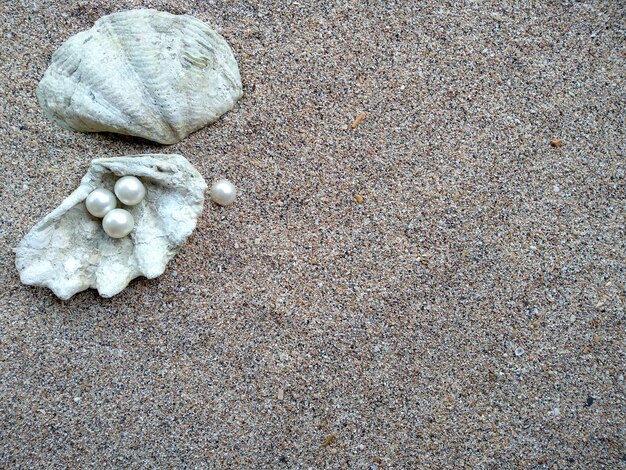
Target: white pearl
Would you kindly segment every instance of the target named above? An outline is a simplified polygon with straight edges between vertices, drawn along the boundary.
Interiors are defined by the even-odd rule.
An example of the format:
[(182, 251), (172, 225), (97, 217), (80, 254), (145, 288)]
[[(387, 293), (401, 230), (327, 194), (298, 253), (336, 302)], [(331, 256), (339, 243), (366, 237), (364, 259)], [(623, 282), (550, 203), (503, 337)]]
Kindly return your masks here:
[(212, 201), (222, 206), (227, 206), (231, 205), (234, 201), (237, 193), (236, 188), (233, 183), (226, 179), (222, 179), (215, 182), (212, 186), (210, 192), (210, 196)]
[(115, 193), (121, 202), (126, 205), (136, 205), (143, 199), (146, 193), (145, 187), (141, 181), (134, 176), (125, 176), (116, 181), (114, 189)]
[(115, 209), (107, 213), (102, 222), (103, 229), (111, 238), (122, 238), (129, 234), (134, 229), (134, 219), (131, 213), (123, 209)]
[(85, 204), (88, 211), (93, 216), (101, 218), (116, 207), (117, 201), (114, 194), (109, 190), (102, 188), (98, 188), (90, 193), (85, 200)]

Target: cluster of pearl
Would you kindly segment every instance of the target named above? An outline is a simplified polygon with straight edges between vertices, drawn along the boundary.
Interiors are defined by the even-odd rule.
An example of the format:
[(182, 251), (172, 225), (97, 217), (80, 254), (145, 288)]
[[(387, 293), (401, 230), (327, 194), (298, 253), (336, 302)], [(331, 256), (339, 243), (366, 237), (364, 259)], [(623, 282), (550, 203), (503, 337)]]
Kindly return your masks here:
[(114, 189), (114, 193), (104, 188), (99, 188), (91, 192), (87, 197), (85, 201), (87, 211), (92, 215), (99, 218), (103, 218), (102, 222), (102, 226), (107, 235), (113, 238), (122, 238), (128, 235), (134, 229), (134, 219), (131, 213), (124, 209), (116, 208), (118, 199), (123, 204), (127, 206), (133, 206), (142, 201), (146, 193), (145, 187), (139, 179), (133, 176), (124, 176), (115, 183)]

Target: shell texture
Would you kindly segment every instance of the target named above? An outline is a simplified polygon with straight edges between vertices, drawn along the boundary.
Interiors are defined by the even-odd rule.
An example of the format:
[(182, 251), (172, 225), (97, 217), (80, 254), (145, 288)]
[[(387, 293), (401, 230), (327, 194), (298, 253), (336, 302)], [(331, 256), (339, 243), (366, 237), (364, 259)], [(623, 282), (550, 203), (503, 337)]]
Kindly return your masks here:
[[(141, 155), (93, 160), (79, 187), (54, 210), (32, 228), (16, 248), (16, 266), (23, 284), (49, 287), (59, 298), (67, 299), (79, 291), (94, 287), (104, 297), (110, 297), (122, 291), (131, 280), (139, 276), (154, 278), (162, 274), (168, 262), (174, 257), (193, 230), (202, 211), (206, 184), (199, 172), (181, 155)], [(101, 220), (89, 214), (84, 203), (87, 196), (96, 188), (113, 189), (116, 179), (126, 175), (139, 177), (146, 188), (146, 195), (140, 203), (131, 207), (123, 207), (131, 213), (135, 221), (135, 227), (128, 236), (118, 239), (110, 238), (103, 230)]]
[(226, 40), (201, 21), (189, 15), (176, 15), (149, 9), (139, 9), (116, 13), (100, 18), (90, 30), (81, 32), (67, 40), (56, 52), (37, 89), (37, 97), (47, 117), (67, 129), (85, 132), (112, 132), (141, 137), (164, 144), (177, 143), (191, 133), (213, 122), (232, 108), (243, 92), (239, 69), (232, 51)]

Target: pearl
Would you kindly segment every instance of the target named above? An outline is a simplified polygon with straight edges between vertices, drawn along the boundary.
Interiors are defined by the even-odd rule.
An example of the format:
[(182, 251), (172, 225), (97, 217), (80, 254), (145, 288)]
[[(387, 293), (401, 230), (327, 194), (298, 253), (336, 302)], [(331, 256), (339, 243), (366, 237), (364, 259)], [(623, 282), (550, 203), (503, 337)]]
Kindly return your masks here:
[(210, 196), (212, 201), (222, 206), (227, 206), (231, 205), (234, 201), (236, 197), (237, 190), (233, 183), (226, 179), (222, 179), (215, 182), (212, 186), (210, 192)]
[(134, 176), (125, 176), (116, 181), (114, 189), (115, 193), (121, 202), (126, 205), (135, 205), (142, 201), (146, 193), (145, 187), (141, 181)]
[(107, 213), (116, 208), (117, 204), (117, 201), (114, 194), (109, 190), (102, 188), (98, 188), (90, 193), (85, 200), (85, 204), (88, 211), (93, 216), (101, 218), (105, 216)]
[(102, 222), (103, 229), (111, 238), (122, 238), (129, 234), (134, 229), (134, 219), (131, 213), (123, 209), (115, 209), (107, 213)]

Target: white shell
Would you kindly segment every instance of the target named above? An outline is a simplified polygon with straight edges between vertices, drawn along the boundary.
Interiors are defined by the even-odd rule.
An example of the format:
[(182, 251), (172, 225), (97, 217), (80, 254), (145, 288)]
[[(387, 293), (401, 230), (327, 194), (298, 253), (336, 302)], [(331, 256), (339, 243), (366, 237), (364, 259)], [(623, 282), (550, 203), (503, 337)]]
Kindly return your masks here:
[(215, 121), (223, 114), (232, 109), (235, 103), (242, 95), (242, 85), (238, 66), (231, 49), (226, 40), (201, 21), (189, 15), (176, 15), (149, 9), (140, 9), (116, 13), (100, 18), (90, 30), (79, 33), (67, 40), (56, 52), (37, 89), (37, 96), (46, 116), (65, 128), (85, 132), (112, 132), (141, 137), (165, 144), (177, 143), (191, 133)]
[[(140, 155), (93, 160), (79, 187), (54, 210), (32, 228), (16, 248), (16, 266), (23, 284), (49, 287), (59, 298), (68, 299), (77, 292), (94, 287), (104, 297), (110, 297), (122, 291), (131, 280), (139, 276), (154, 278), (162, 274), (169, 260), (173, 258), (193, 230), (202, 211), (206, 184), (199, 172), (181, 155)], [(111, 238), (103, 230), (101, 220), (90, 215), (86, 210), (85, 199), (96, 188), (112, 189), (116, 179), (126, 175), (135, 175), (146, 185), (146, 196), (138, 205), (126, 208), (135, 219), (135, 227), (128, 237), (117, 239)]]

